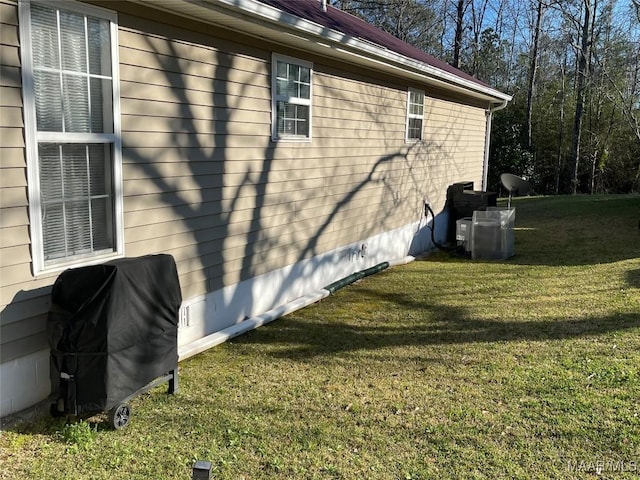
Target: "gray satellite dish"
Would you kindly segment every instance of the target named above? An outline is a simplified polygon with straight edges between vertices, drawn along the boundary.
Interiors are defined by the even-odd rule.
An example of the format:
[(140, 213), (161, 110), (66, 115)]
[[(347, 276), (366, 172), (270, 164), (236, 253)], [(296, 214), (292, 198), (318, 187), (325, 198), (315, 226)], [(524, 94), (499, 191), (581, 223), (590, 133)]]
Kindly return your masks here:
[(511, 200), (512, 195), (524, 195), (530, 192), (531, 188), (531, 184), (527, 181), (515, 175), (507, 173), (503, 173), (500, 178), (501, 182), (505, 188), (509, 193), (508, 208), (510, 208)]

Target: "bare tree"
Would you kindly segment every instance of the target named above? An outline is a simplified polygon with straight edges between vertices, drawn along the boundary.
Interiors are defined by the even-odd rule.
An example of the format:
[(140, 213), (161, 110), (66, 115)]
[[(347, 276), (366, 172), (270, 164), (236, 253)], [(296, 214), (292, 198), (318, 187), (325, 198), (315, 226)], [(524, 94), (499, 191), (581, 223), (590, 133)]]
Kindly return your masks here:
[(597, 5), (597, 0), (583, 0), (583, 5), (582, 20), (580, 24), (580, 46), (578, 52), (578, 62), (576, 92), (576, 105), (574, 121), (571, 158), (572, 162), (571, 188), (573, 194), (577, 194), (579, 181), (580, 149), (584, 109), (589, 71), (589, 64), (590, 50), (592, 42), (591, 35), (592, 33), (591, 28), (592, 22), (591, 17), (595, 12)]
[(527, 94), (526, 120), (527, 126), (527, 149), (532, 152), (533, 149), (532, 136), (532, 119), (533, 99), (538, 61), (538, 53), (541, 22), (543, 14), (543, 0), (537, 0), (536, 16), (534, 29), (533, 30), (533, 36), (529, 67)]
[(461, 52), (463, 36), (464, 24), (464, 16), (466, 8), (466, 0), (457, 0), (456, 11), (456, 27), (455, 32), (454, 43), (453, 60), (452, 65), (457, 68), (461, 68)]
[(479, 52), (480, 50), (480, 42), (482, 33), (485, 29), (485, 16), (488, 6), (489, 0), (476, 0), (480, 3), (476, 6), (476, 1), (472, 0), (470, 2), (472, 19), (470, 25), (473, 33), (472, 58), (470, 73), (475, 76), (479, 70), (480, 63), (484, 60), (480, 58)]
[(560, 109), (558, 121), (558, 131), (557, 154), (556, 172), (555, 177), (555, 193), (560, 194), (560, 182), (564, 160), (563, 150), (565, 118), (566, 80), (566, 70), (567, 64), (566, 49), (561, 67), (560, 74), (561, 75), (560, 82)]
[[(638, 91), (638, 80), (640, 76), (640, 64), (635, 62), (630, 73), (632, 79), (628, 91), (623, 91), (617, 84), (611, 76), (607, 77), (610, 87), (607, 93), (608, 98), (615, 106), (627, 123), (636, 142), (640, 147), (640, 91)], [(636, 186), (640, 187), (640, 159), (639, 157), (634, 182)], [(640, 45), (636, 48), (635, 59), (639, 58), (640, 54)]]

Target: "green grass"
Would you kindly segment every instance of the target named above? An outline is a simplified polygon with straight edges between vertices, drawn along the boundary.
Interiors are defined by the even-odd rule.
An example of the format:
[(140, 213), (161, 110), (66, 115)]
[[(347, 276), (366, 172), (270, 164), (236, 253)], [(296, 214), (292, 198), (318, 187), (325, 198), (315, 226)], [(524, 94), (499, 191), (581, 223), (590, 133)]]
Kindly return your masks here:
[(181, 363), (180, 394), (169, 397), (161, 387), (133, 400), (133, 421), (124, 431), (109, 431), (99, 419), (70, 426), (46, 417), (5, 429), (0, 439), (0, 478), (75, 479), (189, 479), (195, 459), (211, 460), (215, 479), (504, 479), (638, 478), (640, 467), (640, 197), (632, 196), (517, 198), (516, 256), (504, 262), (480, 262), (436, 253), (405, 266), (392, 268), (341, 290), (325, 300)]

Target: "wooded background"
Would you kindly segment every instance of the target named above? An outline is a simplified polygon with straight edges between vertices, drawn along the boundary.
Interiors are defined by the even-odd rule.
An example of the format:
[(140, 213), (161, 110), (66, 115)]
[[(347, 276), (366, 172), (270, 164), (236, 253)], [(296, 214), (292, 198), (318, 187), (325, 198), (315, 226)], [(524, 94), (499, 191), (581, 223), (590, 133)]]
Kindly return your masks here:
[(359, 17), (409, 43), (444, 60), (513, 97), (507, 108), (494, 114), (488, 190), (498, 190), (500, 173), (509, 172), (531, 180), (536, 194), (593, 193), (627, 193), (640, 191), (640, 0), (331, 0), (329, 4)]

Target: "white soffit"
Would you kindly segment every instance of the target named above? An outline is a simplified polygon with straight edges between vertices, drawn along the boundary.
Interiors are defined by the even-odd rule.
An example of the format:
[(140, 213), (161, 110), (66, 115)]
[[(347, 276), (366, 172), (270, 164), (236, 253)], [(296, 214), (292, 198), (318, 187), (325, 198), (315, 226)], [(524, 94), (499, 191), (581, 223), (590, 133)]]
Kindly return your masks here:
[(492, 88), (468, 80), (414, 59), (402, 55), (363, 39), (357, 38), (290, 14), (255, 0), (132, 0), (137, 3), (146, 5), (178, 15), (216, 25), (283, 45), (309, 51), (330, 58), (334, 58), (419, 82), (453, 91), (492, 103), (504, 103), (510, 101), (512, 97)]

